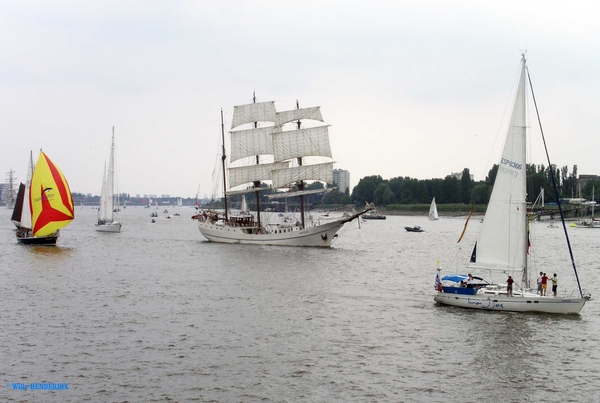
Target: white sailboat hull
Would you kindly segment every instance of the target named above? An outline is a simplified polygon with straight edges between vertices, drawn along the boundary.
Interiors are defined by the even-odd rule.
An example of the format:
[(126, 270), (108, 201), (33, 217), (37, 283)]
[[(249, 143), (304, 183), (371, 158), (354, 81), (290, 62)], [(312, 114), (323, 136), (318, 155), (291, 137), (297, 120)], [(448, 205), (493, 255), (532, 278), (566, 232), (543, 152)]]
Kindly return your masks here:
[(530, 295), (509, 297), (505, 295), (492, 295), (488, 294), (478, 295), (465, 295), (439, 292), (434, 296), (434, 301), (441, 304), (474, 309), (494, 311), (525, 312), (534, 312), (564, 314), (579, 314), (581, 310), (589, 298), (574, 298), (552, 297)]
[(116, 233), (120, 232), (121, 228), (121, 223), (115, 222), (111, 223), (97, 224), (95, 229), (99, 232), (107, 232)]
[(347, 223), (360, 216), (365, 212), (361, 212), (352, 216), (320, 225), (304, 229), (297, 226), (291, 227), (275, 227), (268, 229), (257, 227), (238, 227), (230, 226), (221, 222), (216, 222), (209, 220), (199, 220), (198, 225), (201, 234), (208, 240), (212, 242), (235, 244), (244, 244), (265, 245), (290, 246), (330, 247), (332, 243), (337, 236), (337, 232)]

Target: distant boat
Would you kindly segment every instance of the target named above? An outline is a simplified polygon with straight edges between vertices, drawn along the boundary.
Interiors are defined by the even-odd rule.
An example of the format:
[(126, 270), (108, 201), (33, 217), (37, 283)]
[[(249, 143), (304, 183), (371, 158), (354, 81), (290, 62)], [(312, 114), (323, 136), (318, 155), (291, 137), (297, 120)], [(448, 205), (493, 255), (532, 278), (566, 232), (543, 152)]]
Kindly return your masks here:
[[(334, 242), (342, 228), (368, 211), (354, 212), (326, 222), (308, 215), (306, 196), (330, 191), (326, 188), (305, 190), (306, 180), (333, 183), (333, 164), (327, 125), (303, 128), (302, 120), (324, 122), (319, 107), (300, 108), (297, 101), (295, 110), (276, 112), (274, 101), (235, 106), (231, 129), (231, 153), (230, 160), (236, 166), (230, 166), (226, 177), (225, 133), (223, 115), (221, 110), (222, 165), (224, 188), (224, 211), (207, 211), (197, 219), (200, 233), (209, 241), (227, 243), (263, 245), (328, 247)], [(260, 191), (270, 189), (286, 189), (290, 191), (271, 194), (268, 198), (279, 198), (298, 197), (300, 204), (300, 218), (289, 222), (281, 220), (276, 224), (265, 222), (260, 206)], [(256, 216), (230, 216), (227, 203), (231, 194), (255, 193), (257, 203)], [(305, 157), (321, 157), (329, 162), (318, 162)], [(263, 181), (272, 181), (272, 187), (262, 186)], [(263, 162), (263, 156), (270, 156), (272, 162)], [(246, 189), (234, 190), (244, 184)], [(238, 129), (246, 124), (247, 129)]]
[(371, 211), (369, 211), (362, 216), (363, 219), (368, 220), (385, 220), (386, 216), (379, 211), (371, 202), (371, 204), (367, 203), (366, 208), (367, 208)]
[[(110, 232), (117, 233), (121, 231), (122, 224), (119, 220), (119, 207), (118, 192), (115, 192), (115, 154), (114, 127), (113, 128), (112, 139), (109, 160), (108, 171), (105, 166), (100, 199), (100, 206), (98, 212), (98, 221), (96, 225), (96, 230), (100, 232)], [(115, 200), (115, 193), (116, 195), (116, 203)]]
[(429, 213), (429, 219), (432, 220), (438, 220), (439, 218), (436, 204), (435, 199), (435, 197), (434, 196), (430, 206)]
[[(526, 166), (529, 140), (527, 136), (527, 108), (526, 95), (531, 86), (524, 53), (521, 60), (521, 72), (512, 113), (501, 157), (484, 220), (466, 267), (469, 272), (487, 272), (492, 276), (494, 272), (503, 279), (500, 283), (490, 284), (483, 280), (480, 287), (472, 288), (461, 286), (458, 281), (465, 275), (450, 274), (440, 278), (440, 265), (435, 280), (436, 293), (434, 299), (437, 303), (464, 308), (499, 311), (526, 312), (530, 311), (547, 313), (578, 314), (591, 296), (583, 294), (576, 271), (575, 262), (569, 241), (562, 208), (558, 204), (566, 242), (565, 247), (569, 253), (578, 291), (573, 293), (567, 290), (562, 296), (541, 295), (530, 287), (530, 270), (536, 273), (540, 270), (531, 268), (530, 249), (530, 233), (529, 216), (527, 206), (527, 171)], [(564, 263), (552, 260), (548, 266), (541, 271), (552, 273)], [(558, 199), (558, 193), (552, 170), (550, 170), (554, 189)], [(548, 166), (552, 166), (546, 149)]]
[(411, 232), (424, 232), (424, 231), (420, 226), (416, 226), (416, 225), (412, 227), (404, 227), (406, 231)]
[(16, 182), (15, 171), (9, 170), (7, 173), (6, 183), (5, 183), (3, 191), (3, 195), (5, 203), (5, 207), (9, 209), (13, 209), (15, 205), (18, 189), (16, 189)]
[(31, 180), (26, 183), (22, 205), (14, 207), (21, 209), (21, 217), (16, 234), (17, 242), (24, 244), (47, 245), (55, 245), (59, 236), (59, 230), (69, 224), (74, 218), (74, 207), (71, 192), (64, 176), (57, 166), (49, 159), (45, 153), (41, 152), (37, 162), (34, 168), (31, 152), (30, 154), (29, 169), (31, 173)]

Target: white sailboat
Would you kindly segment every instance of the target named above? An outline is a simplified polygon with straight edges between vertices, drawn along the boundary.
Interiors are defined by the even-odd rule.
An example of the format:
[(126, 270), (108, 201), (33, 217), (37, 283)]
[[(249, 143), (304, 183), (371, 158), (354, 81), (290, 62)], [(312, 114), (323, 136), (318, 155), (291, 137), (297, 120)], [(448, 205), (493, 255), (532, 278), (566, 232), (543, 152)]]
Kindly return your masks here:
[(439, 218), (436, 204), (435, 199), (435, 197), (434, 196), (430, 206), (429, 213), (429, 219), (432, 220), (438, 220)]
[[(113, 128), (112, 141), (111, 145), (108, 168), (108, 170), (105, 165), (100, 201), (100, 206), (98, 212), (98, 221), (96, 225), (97, 232), (110, 232), (117, 233), (121, 231), (122, 224), (119, 220), (119, 208), (118, 193), (115, 192), (115, 153), (114, 126)], [(116, 202), (115, 199), (115, 193), (116, 195)]]
[[(491, 275), (495, 273), (505, 278), (509, 275), (515, 276), (514, 286), (520, 290), (510, 293), (506, 282), (502, 284), (489, 284), (480, 277), (466, 287), (461, 285), (461, 280), (465, 280), (466, 275), (451, 274), (440, 278), (440, 267), (436, 278), (436, 293), (434, 300), (441, 304), (477, 309), (520, 312), (531, 311), (550, 313), (578, 314), (590, 297), (583, 294), (580, 286), (564, 220), (562, 208), (559, 204), (563, 227), (578, 288), (577, 295), (565, 293), (559, 297), (538, 295), (537, 291), (530, 289), (528, 270), (529, 228), (526, 201), (526, 99), (528, 74), (526, 64), (525, 55), (523, 55), (519, 85), (504, 147), (492, 192), (484, 220), (470, 259), (466, 267), (469, 272), (486, 272)], [(557, 272), (556, 268), (550, 267), (541, 270), (550, 273)], [(520, 272), (522, 279), (516, 277)], [(551, 166), (548, 156), (548, 166)]]
[[(222, 162), (224, 187), (227, 191), (224, 198), (225, 206), (224, 212), (210, 211), (200, 216), (198, 223), (200, 233), (210, 241), (216, 242), (265, 245), (329, 247), (334, 242), (343, 226), (364, 214), (368, 209), (322, 222), (305, 213), (306, 195), (327, 192), (327, 189), (305, 190), (305, 180), (333, 183), (333, 164), (329, 141), (328, 125), (302, 128), (301, 119), (324, 122), (319, 107), (301, 108), (296, 104), (295, 110), (276, 112), (274, 101), (235, 106), (231, 130), (231, 161), (235, 165), (228, 168), (229, 188), (226, 176), (225, 129), (221, 110), (223, 151)], [(268, 195), (269, 198), (300, 197), (300, 219), (289, 222), (267, 223), (260, 208), (260, 191), (286, 188), (291, 191)], [(227, 195), (255, 193), (257, 212), (248, 216), (230, 216), (228, 210)], [(310, 164), (311, 157), (319, 157), (328, 161)], [(261, 186), (264, 181), (272, 181), (272, 187)], [(250, 188), (235, 190), (241, 186), (250, 186)], [(287, 124), (293, 124), (293, 128), (287, 130)], [(252, 126), (245, 129), (240, 126)]]

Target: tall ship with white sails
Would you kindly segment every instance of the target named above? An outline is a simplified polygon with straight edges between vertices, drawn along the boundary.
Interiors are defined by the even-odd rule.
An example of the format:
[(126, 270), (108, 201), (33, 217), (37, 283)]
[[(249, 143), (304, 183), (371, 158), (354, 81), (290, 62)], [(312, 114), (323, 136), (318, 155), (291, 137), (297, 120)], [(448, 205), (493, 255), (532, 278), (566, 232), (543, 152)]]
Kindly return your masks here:
[(6, 180), (3, 191), (3, 195), (4, 201), (6, 208), (12, 209), (14, 208), (17, 196), (16, 180), (15, 171), (9, 170), (6, 175)]
[[(295, 109), (277, 112), (274, 101), (235, 106), (230, 134), (231, 138), (230, 166), (227, 170), (223, 114), (221, 110), (223, 152), (222, 152), (223, 185), (226, 190), (224, 212), (206, 211), (198, 216), (199, 229), (203, 236), (214, 242), (268, 245), (330, 247), (343, 227), (365, 213), (369, 209), (326, 220), (316, 219), (306, 212), (307, 208), (305, 199), (307, 195), (326, 192), (330, 189), (305, 189), (306, 181), (319, 181), (333, 184), (333, 163), (329, 140), (328, 125), (318, 123), (312, 127), (303, 127), (303, 121), (324, 123), (319, 107), (300, 108), (297, 101)], [(270, 223), (262, 214), (260, 204), (260, 191), (286, 188), (287, 191), (271, 194), (268, 198), (300, 197), (300, 215), (299, 219)], [(227, 198), (229, 195), (255, 193), (256, 213), (249, 215), (231, 216), (228, 211)], [(270, 182), (271, 186), (266, 185), (265, 181)]]

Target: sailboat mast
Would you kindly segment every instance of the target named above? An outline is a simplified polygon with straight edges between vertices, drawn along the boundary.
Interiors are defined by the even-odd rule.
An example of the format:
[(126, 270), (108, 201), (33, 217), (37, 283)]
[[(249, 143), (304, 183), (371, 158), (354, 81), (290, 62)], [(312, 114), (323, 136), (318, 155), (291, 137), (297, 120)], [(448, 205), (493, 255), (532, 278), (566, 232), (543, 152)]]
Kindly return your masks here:
[[(255, 193), (256, 198), (257, 214), (257, 224), (259, 228), (261, 225), (260, 210), (260, 192), (257, 190)], [(253, 183), (255, 188), (259, 188), (260, 186), (260, 181), (256, 181)], [(258, 165), (260, 162), (259, 155), (256, 155), (256, 164)], [(256, 103), (256, 99), (255, 92), (253, 92), (253, 101), (254, 105)], [(258, 128), (258, 122), (254, 122), (254, 128)]]
[[(301, 220), (302, 228), (306, 228), (305, 224), (305, 220), (304, 195), (300, 195), (300, 202)], [(305, 181), (301, 180), (297, 182), (298, 190), (303, 192), (304, 188), (304, 182)], [(298, 157), (297, 160), (299, 166), (302, 166), (303, 162), (302, 157)], [(299, 118), (297, 121), (297, 129), (300, 130), (301, 128), (301, 122)], [(298, 100), (296, 100), (296, 105), (297, 109), (300, 109)]]
[(225, 219), (225, 221), (228, 221), (228, 215), (227, 196), (226, 173), (226, 158), (225, 143), (224, 124), (223, 111), (221, 108), (221, 117), (222, 139), (222, 167), (223, 175), (224, 197)]
[(567, 245), (571, 260), (572, 265), (577, 283), (581, 298), (583, 298), (583, 294), (575, 263), (573, 254), (564, 217), (562, 206), (560, 199), (556, 182), (555, 173), (550, 160), (544, 134), (538, 109), (531, 79), (527, 69), (527, 74), (531, 90), (533, 102), (536, 110), (536, 114), (547, 159), (548, 165), (550, 169), (552, 183), (560, 214)]
[[(526, 68), (526, 61), (523, 53), (522, 60), (522, 69), (519, 82), (522, 87), (520, 93), (521, 99), (515, 99), (515, 105), (522, 105), (520, 112), (521, 116), (519, 120), (522, 124), (522, 154), (525, 162), (527, 153), (526, 150), (527, 128), (526, 124), (527, 120), (526, 107), (526, 100), (527, 98), (525, 74)], [(524, 222), (523, 222), (525, 233), (523, 249), (524, 256), (523, 261), (522, 283), (525, 289), (530, 287), (530, 282), (528, 270), (528, 259), (530, 239), (529, 222), (530, 222), (529, 215), (527, 208), (527, 194), (525, 190), (524, 197), (520, 201), (524, 204), (520, 207), (526, 212), (523, 215)], [(522, 182), (524, 190), (526, 188), (526, 176), (523, 176)], [(526, 164), (525, 164), (525, 174), (527, 171)]]

